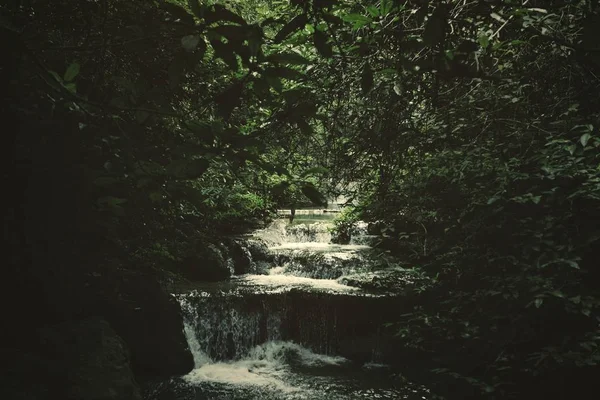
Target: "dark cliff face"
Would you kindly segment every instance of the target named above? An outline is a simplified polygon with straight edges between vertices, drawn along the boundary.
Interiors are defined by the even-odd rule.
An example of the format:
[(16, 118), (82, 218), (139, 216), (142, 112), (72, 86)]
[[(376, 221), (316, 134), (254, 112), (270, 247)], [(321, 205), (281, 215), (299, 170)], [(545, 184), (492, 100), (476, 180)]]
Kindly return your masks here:
[[(188, 373), (193, 367), (193, 358), (186, 343), (179, 306), (175, 299), (164, 291), (154, 276), (126, 270), (117, 265), (103, 267), (55, 268), (24, 270), (14, 276), (12, 296), (4, 302), (5, 316), (0, 352), (10, 356), (10, 361), (2, 367), (2, 375), (15, 383), (0, 386), (11, 396), (2, 398), (44, 399), (59, 394), (64, 398), (85, 398), (66, 395), (92, 389), (99, 394), (93, 399), (139, 399), (139, 390), (136, 383), (151, 378), (162, 378)], [(59, 349), (58, 344), (63, 345), (66, 354), (73, 355), (62, 359), (52, 356)], [(107, 361), (89, 365), (82, 367), (80, 360), (102, 359)], [(81, 335), (100, 338), (95, 348), (91, 343)], [(114, 372), (115, 368), (126, 370), (129, 381)], [(78, 381), (72, 381), (82, 370), (87, 374)], [(101, 323), (85, 323), (91, 319)], [(36, 384), (28, 383), (33, 378)]]
[(103, 311), (106, 318), (127, 343), (132, 355), (132, 366), (137, 377), (165, 377), (184, 374), (190, 371), (194, 365), (183, 331), (183, 323), (179, 306), (175, 299), (170, 295), (163, 291), (159, 284), (150, 277), (142, 277), (133, 275), (124, 279), (119, 289), (121, 296), (117, 293), (106, 298), (106, 303), (101, 301), (98, 305), (99, 312)]
[(116, 334), (107, 321), (99, 317), (91, 317), (41, 327), (29, 333), (30, 344), (25, 348), (1, 348), (0, 352), (4, 361), (1, 367), (3, 379), (1, 389), (4, 394), (1, 398), (22, 399), (34, 399), (38, 400), (60, 398), (71, 400), (87, 399), (104, 400), (140, 400), (141, 396), (139, 387), (131, 370), (129, 352), (123, 339)]

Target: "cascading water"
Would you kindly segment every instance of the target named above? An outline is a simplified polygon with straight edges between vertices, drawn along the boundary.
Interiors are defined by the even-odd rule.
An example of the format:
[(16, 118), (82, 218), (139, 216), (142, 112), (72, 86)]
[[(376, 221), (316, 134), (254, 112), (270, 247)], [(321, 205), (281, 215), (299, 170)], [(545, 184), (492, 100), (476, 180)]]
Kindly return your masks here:
[(390, 309), (399, 307), (401, 299), (384, 294), (370, 293), (340, 283), (343, 276), (355, 272), (368, 263), (369, 246), (363, 244), (338, 245), (330, 243), (330, 221), (315, 220), (312, 214), (297, 213), (294, 224), (280, 219), (267, 229), (256, 232), (254, 239), (268, 244), (273, 260), (265, 274), (249, 274), (233, 277), (230, 281), (198, 285), (197, 289), (175, 294), (183, 312), (185, 333), (195, 361), (195, 369), (187, 375), (164, 384), (149, 393), (147, 398), (155, 400), (188, 399), (237, 399), (242, 400), (267, 399), (427, 399), (429, 395), (426, 389), (409, 384), (384, 365), (393, 343), (380, 331)]

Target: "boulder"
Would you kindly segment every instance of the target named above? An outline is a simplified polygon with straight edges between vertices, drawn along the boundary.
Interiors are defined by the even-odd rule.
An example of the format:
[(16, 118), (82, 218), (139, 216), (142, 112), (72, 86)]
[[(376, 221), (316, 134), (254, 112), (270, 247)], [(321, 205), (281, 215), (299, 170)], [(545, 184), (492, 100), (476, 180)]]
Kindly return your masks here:
[(256, 261), (262, 261), (269, 262), (273, 261), (273, 253), (269, 251), (267, 246), (264, 241), (257, 239), (246, 240), (246, 245), (250, 253), (253, 260)]
[(192, 370), (194, 366), (193, 357), (189, 349), (183, 330), (183, 322), (180, 307), (174, 297), (163, 291), (159, 283), (150, 277), (133, 274), (129, 276), (124, 275), (115, 289), (115, 293), (107, 296), (97, 302), (98, 311), (108, 320), (117, 332), (127, 343), (131, 352), (132, 366), (136, 376), (145, 378), (154, 377), (166, 377), (185, 374)]
[(215, 281), (226, 280), (231, 276), (232, 272), (226, 258), (223, 254), (223, 250), (216, 245), (211, 243), (206, 243), (201, 245), (195, 246), (183, 260), (179, 269), (186, 278), (193, 281)]
[(229, 239), (224, 243), (227, 248), (228, 254), (231, 259), (233, 265), (234, 273), (238, 275), (249, 273), (252, 269), (253, 263), (252, 255), (248, 249), (246, 243), (242, 240), (233, 239)]
[(107, 321), (97, 316), (78, 321), (67, 322), (52, 326), (41, 328), (39, 332), (41, 354), (48, 369), (46, 372), (59, 382), (54, 382), (59, 391), (54, 394), (66, 399), (79, 400), (141, 400), (140, 390), (135, 380), (130, 365), (129, 353), (126, 344), (111, 327)]

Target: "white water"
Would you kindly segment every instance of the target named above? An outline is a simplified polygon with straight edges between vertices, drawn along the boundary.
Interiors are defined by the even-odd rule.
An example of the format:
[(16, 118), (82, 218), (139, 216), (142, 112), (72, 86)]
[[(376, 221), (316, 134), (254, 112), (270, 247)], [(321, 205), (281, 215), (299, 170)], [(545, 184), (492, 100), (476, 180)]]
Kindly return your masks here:
[[(339, 365), (347, 362), (345, 358), (317, 354), (293, 342), (272, 341), (251, 349), (246, 356), (239, 360), (223, 362), (213, 362), (202, 352), (194, 353), (195, 369), (183, 378), (190, 384), (200, 384), (208, 382), (224, 384), (234, 386), (255, 386), (288, 393), (295, 392), (302, 390), (306, 394), (305, 389), (286, 383), (291, 373), (290, 364), (294, 363), (305, 366)], [(187, 336), (188, 341), (193, 342), (196, 338)]]
[(301, 288), (303, 287), (315, 290), (320, 290), (342, 292), (350, 292), (358, 290), (357, 288), (344, 285), (333, 279), (317, 279), (291, 275), (285, 275), (285, 267), (278, 267), (270, 270), (270, 275), (249, 275), (244, 278), (245, 281), (251, 284), (264, 286), (272, 291), (275, 289), (281, 289), (285, 291), (295, 288)]
[[(195, 362), (195, 369), (182, 378), (185, 383), (200, 390), (200, 398), (219, 400), (260, 400), (301, 399), (310, 400), (391, 399), (426, 399), (424, 390), (407, 387), (405, 383), (398, 383), (385, 365), (369, 362), (362, 365), (353, 363), (342, 357), (316, 353), (297, 343), (282, 340), (281, 323), (287, 312), (285, 308), (285, 293), (294, 289), (303, 293), (324, 292), (336, 296), (353, 296), (361, 290), (341, 284), (338, 279), (318, 279), (313, 276), (323, 277), (321, 269), (311, 273), (303, 269), (311, 264), (325, 262), (320, 268), (328, 268), (330, 260), (361, 260), (361, 253), (370, 247), (359, 241), (349, 245), (331, 244), (330, 222), (315, 222), (305, 225), (290, 225), (287, 220), (277, 220), (267, 229), (257, 232), (255, 236), (267, 243), (270, 251), (286, 256), (291, 260), (281, 265), (273, 265), (265, 275), (247, 275), (236, 277), (222, 286), (217, 285), (209, 290), (178, 296), (185, 318), (184, 331)], [(336, 322), (326, 319), (321, 321), (318, 309), (303, 323), (317, 326)], [(261, 294), (280, 297), (250, 302), (244, 293)], [(189, 400), (198, 396), (185, 397)], [(310, 258), (315, 255), (321, 258)]]

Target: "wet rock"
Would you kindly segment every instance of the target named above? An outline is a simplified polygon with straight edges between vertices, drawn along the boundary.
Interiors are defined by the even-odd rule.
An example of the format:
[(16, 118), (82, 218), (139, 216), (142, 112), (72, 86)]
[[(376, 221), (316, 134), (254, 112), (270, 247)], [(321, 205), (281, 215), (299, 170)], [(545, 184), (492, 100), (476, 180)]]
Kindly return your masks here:
[(183, 322), (178, 302), (170, 295), (163, 291), (159, 283), (150, 277), (132, 274), (123, 276), (115, 292), (108, 295), (102, 300), (96, 304), (98, 310), (111, 324), (117, 332), (126, 342), (130, 349), (133, 369), (137, 376), (144, 377), (165, 377), (184, 374), (192, 370), (194, 365), (193, 359), (183, 332)]
[(392, 292), (401, 292), (411, 288), (417, 283), (421, 285), (426, 285), (427, 281), (424, 277), (418, 276), (411, 270), (399, 268), (394, 268), (390, 269), (382, 270), (371, 272), (367, 272), (350, 275), (345, 276), (339, 279), (340, 283), (350, 286), (370, 290), (378, 290)]
[(206, 243), (197, 246), (185, 257), (181, 263), (180, 269), (185, 277), (193, 281), (216, 281), (228, 279), (231, 276), (232, 272), (222, 249), (217, 245), (210, 243)]
[(252, 268), (253, 263), (253, 259), (251, 254), (246, 244), (243, 240), (232, 239), (228, 239), (225, 244), (228, 250), (228, 254), (232, 261), (233, 270), (235, 275), (245, 274), (250, 272)]
[(134, 400), (141, 399), (140, 390), (135, 380), (130, 366), (129, 355), (125, 342), (119, 337), (106, 320), (98, 317), (93, 317), (79, 321), (69, 322), (40, 329), (40, 336), (42, 356), (50, 374), (54, 374), (60, 385), (64, 393), (57, 392), (62, 398), (77, 400), (81, 399), (92, 400)]
[(266, 244), (261, 240), (253, 239), (246, 242), (247, 247), (254, 261), (273, 261), (273, 254), (269, 250)]

